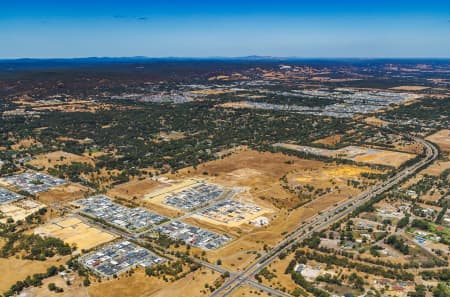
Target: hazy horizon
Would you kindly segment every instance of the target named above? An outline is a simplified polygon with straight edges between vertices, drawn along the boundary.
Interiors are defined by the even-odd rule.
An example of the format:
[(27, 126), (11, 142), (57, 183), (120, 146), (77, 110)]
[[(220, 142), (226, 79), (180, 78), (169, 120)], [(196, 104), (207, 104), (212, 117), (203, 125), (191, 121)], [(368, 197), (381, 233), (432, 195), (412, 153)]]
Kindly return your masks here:
[(141, 1), (131, 0), (124, 3), (103, 0), (66, 3), (48, 0), (38, 2), (4, 3), (0, 15), (0, 35), (3, 45), (0, 49), (0, 59), (39, 58), (131, 57), (142, 56), (152, 58), (180, 57), (185, 58), (241, 57), (257, 55), (290, 58), (448, 58), (450, 51), (450, 2), (446, 1), (365, 1), (348, 0), (340, 1), (320, 0), (313, 3), (309, 1), (197, 1), (193, 3), (180, 0), (168, 1)]

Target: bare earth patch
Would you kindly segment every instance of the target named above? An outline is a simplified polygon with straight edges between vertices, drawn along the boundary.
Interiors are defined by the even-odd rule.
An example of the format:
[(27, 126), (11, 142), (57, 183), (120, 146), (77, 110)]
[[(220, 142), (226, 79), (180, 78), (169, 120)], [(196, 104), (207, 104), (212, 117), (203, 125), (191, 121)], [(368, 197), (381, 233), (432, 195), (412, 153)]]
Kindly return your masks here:
[(43, 236), (50, 236), (59, 238), (72, 246), (76, 246), (78, 250), (88, 250), (100, 245), (112, 241), (118, 237), (91, 226), (74, 217), (65, 217), (46, 224), (35, 229), (34, 233)]
[(39, 193), (37, 194), (38, 200), (44, 203), (49, 204), (57, 202), (63, 202), (83, 198), (86, 193), (90, 192), (88, 188), (78, 184), (67, 184), (57, 187), (46, 192)]

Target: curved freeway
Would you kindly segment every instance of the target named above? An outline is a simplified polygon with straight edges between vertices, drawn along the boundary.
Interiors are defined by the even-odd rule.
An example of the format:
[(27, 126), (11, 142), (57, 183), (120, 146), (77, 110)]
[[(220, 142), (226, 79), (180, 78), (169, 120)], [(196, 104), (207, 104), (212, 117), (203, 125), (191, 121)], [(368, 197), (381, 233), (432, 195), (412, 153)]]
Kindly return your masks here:
[[(425, 150), (426, 157), (413, 165), (407, 167), (386, 181), (367, 190), (337, 206), (328, 209), (314, 216), (306, 223), (302, 225), (294, 232), (289, 235), (271, 250), (238, 274), (233, 274), (229, 280), (211, 294), (210, 297), (219, 296), (229, 296), (235, 289), (244, 284), (248, 284), (257, 288), (259, 284), (253, 280), (254, 276), (265, 267), (275, 260), (281, 253), (287, 250), (295, 244), (305, 239), (313, 233), (324, 229), (330, 225), (345, 217), (357, 208), (376, 196), (388, 190), (402, 181), (406, 178), (414, 174), (423, 167), (435, 160), (439, 153), (436, 147), (427, 141), (418, 138), (414, 138), (415, 141), (422, 144)], [(289, 296), (288, 294), (274, 291), (274, 295), (281, 296)]]

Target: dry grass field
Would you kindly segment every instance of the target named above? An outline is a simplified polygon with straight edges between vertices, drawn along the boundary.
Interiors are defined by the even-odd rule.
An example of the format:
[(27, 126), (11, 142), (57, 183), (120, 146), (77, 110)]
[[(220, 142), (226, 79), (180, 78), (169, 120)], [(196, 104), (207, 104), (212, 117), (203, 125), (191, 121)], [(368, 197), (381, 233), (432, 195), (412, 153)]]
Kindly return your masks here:
[(28, 275), (32, 275), (36, 273), (45, 273), (48, 267), (55, 265), (55, 266), (64, 265), (68, 258), (69, 257), (61, 257), (50, 259), (45, 260), (47, 261), (37, 261), (25, 260), (17, 259), (12, 257), (10, 258), (0, 258), (0, 269), (2, 272), (0, 279), (0, 292), (3, 292), (7, 290), (15, 283), (20, 280), (21, 281), (25, 279)]
[(263, 291), (260, 291), (252, 287), (245, 285), (246, 286), (242, 286), (233, 291), (230, 296), (235, 297), (267, 297), (272, 296), (267, 293)]
[(228, 102), (216, 105), (218, 106), (216, 107), (229, 108), (233, 108), (237, 109), (246, 108), (254, 108), (254, 106), (244, 101), (241, 101), (237, 102)]
[(320, 139), (319, 139), (313, 142), (314, 143), (328, 145), (334, 145), (338, 144), (341, 140), (343, 135), (341, 134), (336, 134)]
[(14, 150), (28, 149), (29, 148), (33, 146), (37, 146), (42, 144), (33, 138), (27, 138), (18, 141), (10, 147)]
[(34, 233), (43, 236), (50, 236), (58, 238), (64, 241), (72, 246), (76, 246), (78, 250), (88, 250), (100, 245), (111, 241), (117, 238), (116, 236), (91, 226), (74, 217), (64, 217), (66, 218), (61, 218), (48, 223), (35, 229)]
[(364, 123), (365, 122), (368, 124), (380, 127), (385, 126), (389, 123), (376, 117), (368, 117), (364, 119)]
[[(27, 288), (22, 291), (20, 296), (27, 297), (55, 297), (59, 296), (76, 297), (88, 297), (87, 288), (82, 285), (82, 278), (76, 273), (72, 273), (65, 275), (66, 279), (70, 280), (71, 285), (68, 285), (63, 277), (59, 275), (54, 276), (43, 280), (43, 285), (39, 287), (33, 287)], [(53, 283), (58, 287), (63, 289), (65, 291), (62, 293), (57, 293), (48, 289), (48, 284)]]
[(283, 205), (287, 207), (292, 206), (292, 194), (285, 190), (280, 182), (280, 178), (286, 174), (296, 169), (300, 171), (307, 168), (324, 166), (323, 162), (302, 159), (281, 154), (263, 153), (251, 150), (247, 150), (228, 157), (201, 164), (195, 169), (191, 167), (181, 169), (176, 175), (169, 175), (170, 178), (177, 179), (202, 178), (226, 187), (238, 187), (245, 188), (253, 198), (259, 198), (256, 203), (270, 208), (274, 206), (270, 201), (277, 200), (276, 204)]
[(210, 291), (205, 289), (204, 284), (213, 284), (221, 275), (216, 272), (214, 273), (208, 269), (202, 268), (192, 273), (190, 273), (185, 277), (172, 283), (163, 281), (154, 277), (148, 277), (142, 269), (138, 269), (130, 276), (124, 275), (115, 280), (95, 282), (88, 288), (89, 297), (121, 297), (125, 296), (130, 297), (136, 297), (189, 296), (210, 296)]
[(42, 192), (37, 194), (38, 200), (44, 203), (48, 204), (62, 202), (70, 201), (82, 198), (89, 192), (89, 188), (83, 186), (78, 184), (74, 184), (70, 183), (57, 187), (46, 192)]
[(166, 141), (177, 140), (185, 138), (186, 136), (183, 132), (175, 131), (171, 131), (169, 132), (160, 132), (157, 136), (162, 139), (160, 140)]
[(450, 152), (450, 131), (449, 129), (446, 129), (439, 131), (427, 137), (426, 140), (428, 140), (434, 143), (439, 146), (440, 149), (445, 152)]
[(108, 196), (115, 198), (119, 198), (129, 200), (134, 200), (143, 199), (145, 195), (155, 191), (162, 190), (166, 188), (170, 187), (170, 184), (161, 182), (151, 179), (145, 179), (141, 180), (132, 181), (127, 183), (121, 184), (115, 187), (108, 191)]
[(426, 174), (434, 176), (438, 176), (444, 171), (449, 168), (450, 168), (450, 161), (444, 161), (438, 160), (434, 162), (423, 171), (422, 174)]
[(38, 155), (32, 160), (27, 163), (38, 168), (45, 168), (43, 169), (53, 168), (57, 165), (61, 165), (70, 164), (73, 162), (87, 163), (93, 165), (94, 161), (90, 158), (86, 156), (82, 156), (62, 151), (57, 151), (39, 155)]
[(429, 89), (429, 87), (423, 86), (413, 86), (403, 85), (405, 86), (400, 86), (389, 88), (392, 90), (409, 91), (419, 91), (427, 89)]
[(93, 100), (71, 99), (66, 101), (52, 100), (16, 100), (13, 102), (23, 107), (30, 107), (34, 111), (48, 111), (71, 112), (90, 112), (94, 113), (101, 110), (121, 109), (122, 110), (136, 109), (136, 107), (120, 106), (102, 102), (98, 102)]
[(233, 92), (232, 90), (228, 90), (212, 89), (206, 89), (204, 90), (200, 90), (190, 91), (191, 94), (200, 95), (218, 95), (227, 94)]

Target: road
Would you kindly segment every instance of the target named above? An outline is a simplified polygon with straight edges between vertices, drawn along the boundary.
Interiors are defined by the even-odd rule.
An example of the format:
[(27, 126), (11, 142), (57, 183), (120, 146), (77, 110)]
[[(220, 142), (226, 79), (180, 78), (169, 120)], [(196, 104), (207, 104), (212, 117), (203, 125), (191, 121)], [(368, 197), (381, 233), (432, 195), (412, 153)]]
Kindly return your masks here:
[[(426, 157), (415, 164), (406, 168), (381, 184), (377, 185), (342, 203), (324, 210), (320, 214), (316, 214), (307, 221), (298, 226), (295, 232), (290, 234), (267, 253), (239, 273), (229, 271), (220, 266), (209, 263), (196, 258), (192, 258), (193, 261), (205, 267), (220, 273), (229, 273), (230, 277), (223, 285), (212, 293), (211, 296), (229, 296), (234, 290), (242, 285), (248, 285), (260, 290), (262, 290), (274, 296), (291, 296), (288, 294), (277, 290), (256, 282), (253, 278), (258, 272), (278, 258), (279, 255), (287, 250), (297, 243), (305, 239), (315, 232), (320, 231), (343, 218), (368, 201), (372, 198), (382, 193), (396, 185), (406, 178), (414, 174), (421, 168), (434, 160), (438, 154), (438, 150), (431, 144), (421, 139), (414, 139), (425, 147), (426, 151)], [(106, 230), (123, 238), (137, 242), (148, 246), (149, 242), (141, 237), (142, 234), (130, 234), (126, 232), (100, 223), (79, 215), (71, 209), (65, 208), (62, 209), (91, 224), (100, 225)], [(223, 200), (237, 193), (230, 192), (219, 200)], [(193, 214), (189, 212), (181, 217), (187, 217)], [(162, 249), (168, 254), (170, 254), (170, 250)], [(176, 218), (165, 223), (168, 223), (173, 220), (178, 220), (181, 218)], [(57, 208), (62, 208), (52, 205)]]
[[(438, 150), (430, 143), (424, 140), (417, 138), (413, 139), (422, 144), (425, 150), (425, 157), (421, 160), (413, 165), (407, 167), (386, 181), (367, 190), (339, 205), (328, 209), (310, 219), (307, 223), (302, 225), (278, 244), (270, 251), (261, 257), (257, 261), (250, 265), (239, 274), (233, 274), (229, 280), (211, 294), (212, 297), (217, 296), (228, 296), (237, 288), (244, 284), (253, 284), (252, 279), (256, 274), (275, 260), (282, 253), (288, 250), (297, 243), (305, 239), (315, 232), (320, 231), (350, 214), (358, 207), (362, 205), (378, 195), (390, 189), (408, 177), (414, 174), (423, 167), (435, 160), (438, 155)], [(279, 292), (274, 295), (280, 295)]]

